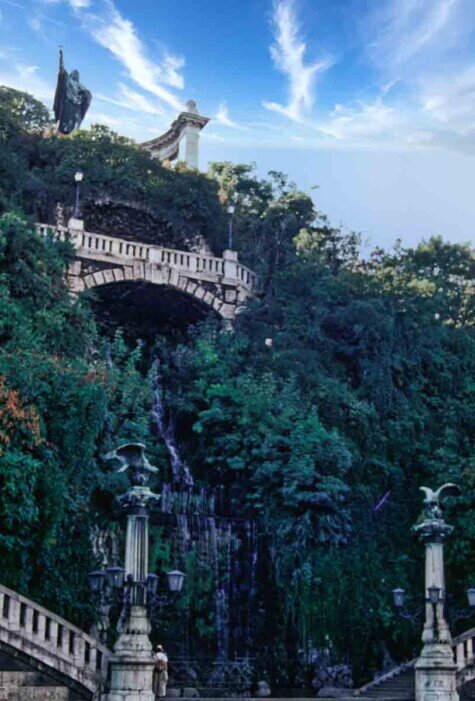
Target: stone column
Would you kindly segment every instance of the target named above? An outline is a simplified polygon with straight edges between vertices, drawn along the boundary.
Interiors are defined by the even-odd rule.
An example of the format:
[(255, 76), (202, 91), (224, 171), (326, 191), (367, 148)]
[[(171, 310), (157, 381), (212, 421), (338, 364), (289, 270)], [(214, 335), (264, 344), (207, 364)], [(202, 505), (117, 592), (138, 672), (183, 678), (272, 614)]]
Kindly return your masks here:
[(84, 231), (84, 222), (83, 220), (72, 217), (71, 217), (68, 222), (68, 229), (74, 231)]
[(183, 130), (182, 135), (182, 140), (184, 140), (184, 160), (188, 168), (193, 169), (199, 169), (199, 149), (200, 127), (192, 124), (187, 124)]
[(223, 251), (224, 273), (224, 278), (229, 279), (236, 280), (238, 275), (237, 272), (238, 255), (237, 251), (227, 249)]
[(119, 459), (123, 465), (122, 470), (130, 470), (131, 489), (118, 500), (127, 514), (126, 550), (125, 555), (125, 572), (126, 584), (124, 598), (124, 605), (118, 628), (119, 636), (114, 648), (114, 657), (110, 663), (110, 690), (106, 696), (106, 701), (154, 701), (155, 697), (152, 688), (154, 663), (149, 635), (151, 627), (148, 615), (146, 596), (146, 579), (148, 571), (148, 508), (160, 498), (145, 485), (148, 480), (147, 472), (157, 471), (148, 462), (143, 453), (143, 446), (139, 444), (129, 444), (109, 453), (106, 457)]
[[(457, 666), (454, 660), (454, 655), (449, 627), (444, 614), (444, 604), (446, 596), (444, 565), (444, 541), (454, 528), (445, 523), (442, 514), (442, 499), (444, 486), (435, 493), (424, 488), (427, 494), (424, 520), (414, 528), (425, 545), (425, 621), (422, 636), (423, 647), (415, 668), (415, 691), (416, 701), (460, 701), (456, 686), (456, 678)], [(433, 585), (440, 589), (439, 602), (434, 606), (429, 601), (429, 589)]]

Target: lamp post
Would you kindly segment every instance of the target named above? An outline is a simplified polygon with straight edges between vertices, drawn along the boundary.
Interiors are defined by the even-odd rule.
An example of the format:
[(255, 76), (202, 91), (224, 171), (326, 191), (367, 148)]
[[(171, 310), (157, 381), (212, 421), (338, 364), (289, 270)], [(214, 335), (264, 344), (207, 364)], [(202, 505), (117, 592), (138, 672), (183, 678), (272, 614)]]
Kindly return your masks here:
[[(150, 507), (158, 501), (159, 497), (151, 491), (147, 484), (151, 473), (157, 473), (158, 469), (150, 464), (145, 455), (145, 445), (138, 443), (128, 443), (107, 454), (104, 458), (117, 460), (120, 464), (118, 472), (127, 472), (131, 485), (127, 492), (118, 498), (120, 505), (127, 515), (124, 603), (118, 626), (119, 635), (114, 648), (115, 655), (111, 662), (110, 675), (110, 690), (107, 695), (106, 701), (155, 701), (152, 687), (154, 663), (152, 655), (152, 646), (149, 636), (151, 628), (147, 604), (148, 546), (148, 524)], [(123, 579), (123, 574), (115, 570), (108, 575), (111, 581)]]
[(228, 250), (233, 250), (233, 218), (235, 211), (235, 206), (231, 201), (227, 207), (227, 212), (229, 216), (228, 221)]
[[(407, 598), (405, 590), (401, 588), (397, 588), (392, 590), (394, 606), (399, 616), (410, 621), (416, 625), (420, 625), (423, 614), (425, 610), (425, 606), (416, 608), (415, 610), (408, 610), (406, 603)], [(452, 622), (457, 620), (471, 618), (474, 614), (473, 608), (475, 607), (475, 588), (467, 588), (466, 593), (469, 608), (455, 608), (450, 606), (447, 601), (444, 601), (445, 613), (446, 617)], [(428, 587), (428, 597), (422, 600), (427, 604), (435, 602), (435, 590), (431, 597), (431, 591), (435, 587)], [(450, 595), (446, 593), (446, 597), (450, 599)]]
[(107, 644), (108, 633), (110, 626), (110, 615), (112, 606), (120, 606), (122, 595), (122, 591), (124, 580), (124, 569), (117, 566), (112, 566), (107, 568), (105, 572), (97, 570), (92, 572), (87, 575), (89, 589), (95, 600), (98, 613), (97, 619), (91, 631), (92, 635), (99, 638), (103, 644)]
[(75, 200), (74, 213), (73, 215), (74, 219), (79, 220), (80, 216), (79, 214), (80, 198), (80, 189), (81, 183), (83, 179), (83, 171), (77, 171), (74, 177), (76, 185)]
[(145, 455), (145, 445), (138, 443), (130, 443), (121, 446), (104, 457), (109, 460), (113, 459), (121, 463), (118, 472), (127, 472), (132, 486), (117, 500), (127, 516), (125, 559), (125, 569), (113, 564), (104, 571), (94, 571), (87, 576), (91, 592), (97, 597), (100, 603), (102, 634), (106, 636), (110, 609), (114, 601), (121, 600), (121, 613), (117, 627), (119, 635), (114, 647), (114, 656), (110, 664), (110, 688), (105, 701), (156, 701), (152, 687), (154, 662), (149, 634), (151, 630), (150, 615), (156, 606), (162, 606), (175, 600), (181, 591), (186, 576), (178, 570), (172, 570), (166, 574), (170, 596), (157, 594), (158, 575), (148, 572), (148, 525), (150, 508), (158, 501), (159, 496), (153, 493), (147, 485), (151, 473), (157, 473), (158, 469), (150, 464)]
[(425, 620), (422, 636), (423, 648), (415, 666), (415, 693), (416, 701), (460, 701), (456, 686), (456, 678), (457, 666), (454, 660), (451, 636), (448, 623), (445, 617), (444, 604), (446, 597), (444, 562), (444, 542), (454, 529), (449, 525), (443, 519), (443, 501), (449, 496), (458, 496), (461, 492), (455, 484), (445, 484), (436, 491), (424, 487), (420, 489), (425, 492), (424, 509), (421, 521), (413, 528), (425, 546)]

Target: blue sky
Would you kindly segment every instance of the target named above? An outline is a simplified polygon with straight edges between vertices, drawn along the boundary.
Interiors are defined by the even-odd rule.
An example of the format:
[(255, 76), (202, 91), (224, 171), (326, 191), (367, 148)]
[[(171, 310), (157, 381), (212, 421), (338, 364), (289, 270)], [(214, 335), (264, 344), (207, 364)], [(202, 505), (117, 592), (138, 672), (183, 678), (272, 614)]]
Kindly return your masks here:
[(209, 160), (255, 161), (261, 175), (271, 168), (287, 171), (300, 188), (311, 191), (318, 207), (335, 222), (360, 231), (373, 244), (389, 246), (400, 236), (407, 245), (436, 233), (455, 241), (471, 241), (475, 209), (474, 182), (475, 146), (475, 0), (179, 0), (0, 0), (0, 82), (30, 92), (51, 106), (56, 77), (58, 44), (63, 44), (67, 69), (79, 68), (82, 82), (93, 92), (93, 102), (85, 124), (98, 121), (136, 139), (145, 141), (162, 132), (189, 98), (196, 99), (200, 112), (212, 118), (203, 133), (201, 155), (203, 169)]

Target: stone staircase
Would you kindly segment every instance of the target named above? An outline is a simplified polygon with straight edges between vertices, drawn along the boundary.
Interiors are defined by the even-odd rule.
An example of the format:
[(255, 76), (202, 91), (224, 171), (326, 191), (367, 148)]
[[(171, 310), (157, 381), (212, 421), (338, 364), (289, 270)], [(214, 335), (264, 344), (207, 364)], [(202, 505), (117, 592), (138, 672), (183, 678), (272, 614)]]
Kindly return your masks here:
[(415, 660), (394, 669), (374, 680), (357, 691), (354, 695), (362, 699), (383, 699), (386, 701), (414, 701), (415, 697), (415, 675), (414, 666)]
[(0, 701), (76, 701), (84, 698), (46, 673), (33, 669), (23, 662), (0, 652)]

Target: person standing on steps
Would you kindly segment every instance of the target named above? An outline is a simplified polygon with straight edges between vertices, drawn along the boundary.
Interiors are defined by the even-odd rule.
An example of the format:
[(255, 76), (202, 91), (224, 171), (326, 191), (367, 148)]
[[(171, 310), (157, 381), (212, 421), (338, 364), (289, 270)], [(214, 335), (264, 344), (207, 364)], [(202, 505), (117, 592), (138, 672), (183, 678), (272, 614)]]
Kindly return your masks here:
[(163, 649), (162, 645), (157, 645), (156, 649), (155, 658), (154, 690), (156, 696), (165, 698), (168, 678), (168, 658)]

